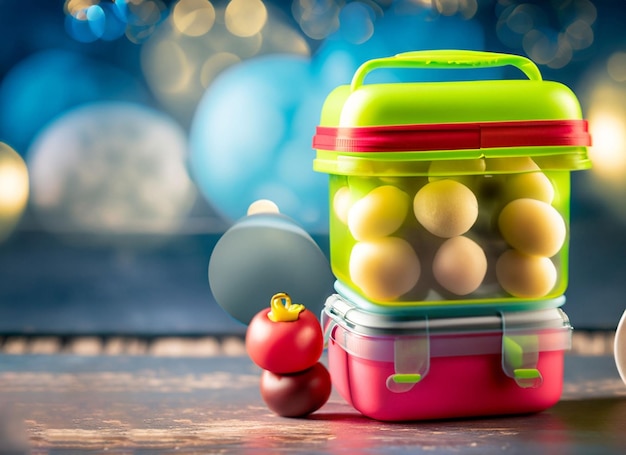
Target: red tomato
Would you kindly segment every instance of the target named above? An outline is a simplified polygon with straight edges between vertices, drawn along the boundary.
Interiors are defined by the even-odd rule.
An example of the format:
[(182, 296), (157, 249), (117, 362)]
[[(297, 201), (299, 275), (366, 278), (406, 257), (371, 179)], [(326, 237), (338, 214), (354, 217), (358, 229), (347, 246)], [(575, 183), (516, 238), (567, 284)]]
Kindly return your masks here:
[(245, 342), (248, 355), (261, 368), (277, 373), (292, 373), (305, 370), (317, 363), (322, 354), (324, 341), (320, 323), (311, 311), (304, 309), (298, 314), (296, 320), (275, 322), (269, 319), (268, 314), (271, 310), (267, 309), (260, 312), (252, 319), (247, 329)]
[(263, 400), (270, 409), (277, 414), (284, 417), (301, 417), (316, 411), (326, 403), (331, 393), (331, 379), (329, 373), (322, 363), (317, 363), (309, 369), (296, 373), (281, 375), (266, 370), (262, 372), (260, 387)]

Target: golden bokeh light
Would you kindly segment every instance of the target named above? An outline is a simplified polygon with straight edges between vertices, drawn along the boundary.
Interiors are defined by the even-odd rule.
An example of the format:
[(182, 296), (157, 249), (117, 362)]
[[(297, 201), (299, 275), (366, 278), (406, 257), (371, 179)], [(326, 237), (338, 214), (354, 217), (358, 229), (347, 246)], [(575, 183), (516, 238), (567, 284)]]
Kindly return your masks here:
[(292, 26), (280, 21), (272, 20), (270, 15), (270, 20), (267, 25), (263, 30), (261, 34), (263, 39), (263, 50), (282, 49), (282, 52), (305, 56), (309, 56), (311, 53), (309, 46), (301, 34), (296, 31)]
[(255, 35), (261, 31), (267, 22), (268, 13), (264, 3), (260, 0), (231, 0), (228, 4), (225, 11), (225, 24), (227, 29), (234, 35), (242, 37), (249, 37)]
[(434, 0), (433, 3), (438, 13), (443, 14), (441, 15), (449, 16), (453, 15), (457, 13), (459, 8), (459, 2), (456, 0)]
[(133, 18), (134, 22), (143, 25), (151, 25), (156, 23), (160, 20), (161, 14), (166, 8), (165, 4), (159, 0), (129, 0), (127, 3), (128, 10)]
[(626, 108), (626, 90), (623, 85), (615, 82), (601, 71), (592, 71), (588, 77), (590, 84), (588, 90), (584, 95), (585, 103), (588, 107), (586, 117), (589, 123), (589, 130), (592, 136), (593, 143), (589, 150), (589, 156), (593, 166), (590, 172), (584, 172), (588, 191), (598, 197), (601, 202), (623, 222), (626, 223), (626, 205), (624, 201), (626, 197)]
[(99, 3), (99, 0), (66, 0), (64, 7), (65, 12), (72, 15), (78, 14), (80, 12), (85, 10), (91, 6), (93, 6)]
[(478, 9), (478, 5), (476, 0), (432, 0), (432, 5), (439, 14), (446, 16), (451, 16), (460, 13), (467, 19), (472, 18), (476, 13)]
[(10, 147), (0, 141), (0, 241), (6, 239), (13, 231), (19, 220), (27, 204), (29, 195), (29, 180), (27, 167), (23, 159)]
[(626, 179), (626, 114), (622, 109), (618, 109), (614, 106), (605, 107), (599, 106), (592, 109), (589, 114), (589, 126), (593, 139), (593, 145), (590, 149), (589, 153), (593, 164), (593, 171), (600, 177), (605, 180), (617, 183)]
[(217, 20), (215, 25), (209, 34), (204, 37), (207, 44), (213, 52), (231, 52), (243, 59), (249, 58), (258, 54), (264, 44), (265, 28), (260, 32), (249, 36), (244, 37), (233, 34), (228, 28), (225, 22), (225, 8), (219, 8), (217, 11)]
[(594, 34), (590, 24), (580, 18), (568, 26), (565, 30), (566, 36), (573, 49), (578, 50), (589, 48), (594, 40)]
[(141, 53), (141, 61), (143, 73), (150, 88), (161, 104), (184, 126), (189, 126), (200, 99), (215, 77), (232, 65), (260, 55), (280, 53), (296, 55), (310, 56), (310, 48), (302, 34), (271, 8), (266, 10), (267, 16), (261, 30), (251, 36), (237, 36), (228, 29), (226, 18), (228, 5), (214, 7), (215, 18), (209, 30), (202, 35), (194, 36), (181, 32), (172, 14), (168, 19), (160, 23), (149, 40), (144, 43)]
[(179, 43), (173, 40), (163, 40), (157, 44), (155, 51), (163, 58), (152, 61), (152, 71), (158, 72), (160, 76), (156, 82), (158, 90), (171, 94), (176, 94), (185, 90), (193, 75), (194, 71), (193, 64), (189, 61), (187, 56), (180, 46)]
[(174, 7), (172, 13), (172, 21), (177, 30), (186, 35), (195, 37), (204, 35), (209, 32), (215, 21), (216, 16), (214, 6), (207, 0), (180, 0)]
[(507, 26), (515, 33), (522, 35), (532, 30), (535, 24), (535, 11), (538, 7), (528, 4), (522, 4), (513, 8), (510, 14), (507, 16), (505, 21)]

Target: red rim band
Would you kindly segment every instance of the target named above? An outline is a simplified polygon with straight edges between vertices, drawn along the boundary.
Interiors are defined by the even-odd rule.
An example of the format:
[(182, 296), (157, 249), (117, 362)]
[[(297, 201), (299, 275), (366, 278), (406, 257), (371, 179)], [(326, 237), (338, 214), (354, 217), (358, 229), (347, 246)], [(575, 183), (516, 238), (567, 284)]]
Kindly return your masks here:
[(476, 149), (489, 148), (565, 146), (591, 146), (591, 140), (586, 120), (537, 120), (532, 121), (483, 122), (471, 123), (427, 124), (357, 127), (317, 127), (313, 142), (314, 149), (344, 152), (391, 152)]

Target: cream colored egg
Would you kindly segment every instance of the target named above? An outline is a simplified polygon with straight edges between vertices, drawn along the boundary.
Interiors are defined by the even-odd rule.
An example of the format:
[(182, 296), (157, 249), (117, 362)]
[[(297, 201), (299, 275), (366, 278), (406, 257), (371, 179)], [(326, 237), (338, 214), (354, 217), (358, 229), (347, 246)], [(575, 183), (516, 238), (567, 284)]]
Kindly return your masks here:
[(359, 241), (371, 240), (393, 234), (402, 224), (406, 218), (409, 208), (410, 198), (405, 192), (392, 185), (385, 185), (374, 189), (353, 204), (348, 211), (348, 225), (350, 232), (355, 239)]
[(350, 255), (349, 272), (353, 283), (360, 288), (364, 296), (375, 301), (393, 301), (410, 291), (418, 282), (421, 271), (421, 265), (418, 257), (411, 245), (403, 239), (396, 237), (384, 237), (379, 239), (367, 242), (358, 242), (353, 248)]
[(549, 204), (533, 199), (523, 198), (512, 201), (503, 208), (498, 219), (498, 226), (505, 241), (512, 247), (526, 254), (539, 256), (552, 257), (562, 248), (566, 238), (566, 226), (564, 220), (556, 209)]
[(552, 261), (548, 258), (544, 257), (527, 255), (515, 250), (511, 249), (504, 252), (499, 258), (496, 263), (496, 275), (499, 283), (506, 292), (516, 297), (523, 298), (538, 298), (546, 296), (555, 286), (557, 279), (557, 271)]
[(543, 172), (532, 172), (528, 173), (524, 173), (511, 175), (506, 179), (506, 183), (504, 187), (504, 202), (509, 202), (516, 199), (525, 198), (535, 199), (541, 201), (551, 204), (554, 199), (555, 194), (555, 190), (549, 178)]
[(487, 259), (484, 251), (475, 241), (463, 236), (458, 236), (446, 240), (441, 246), (435, 255), (433, 261), (433, 273), (435, 278), (439, 284), (449, 291), (457, 295), (466, 295), (475, 291), (481, 284), (486, 274), (487, 268)]
[(478, 214), (478, 202), (473, 192), (463, 184), (451, 179), (432, 181), (419, 190), (414, 199), (414, 212), (417, 219), (428, 231), (437, 236), (445, 238), (455, 237), (463, 234), (469, 230), (476, 221)]
[(334, 212), (337, 217), (342, 223), (347, 224), (348, 220), (348, 212), (352, 204), (352, 200), (350, 190), (347, 186), (343, 186), (336, 191), (333, 197), (333, 208)]

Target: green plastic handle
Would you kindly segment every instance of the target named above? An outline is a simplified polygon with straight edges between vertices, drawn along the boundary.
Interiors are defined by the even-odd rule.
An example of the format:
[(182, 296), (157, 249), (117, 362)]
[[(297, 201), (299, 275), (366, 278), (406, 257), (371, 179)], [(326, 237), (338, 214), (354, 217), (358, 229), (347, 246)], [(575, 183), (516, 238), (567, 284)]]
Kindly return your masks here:
[(434, 50), (430, 51), (418, 51), (401, 53), (391, 57), (370, 60), (362, 64), (354, 74), (351, 84), (352, 92), (362, 85), (367, 74), (375, 69), (384, 68), (410, 68), (457, 69), (499, 67), (512, 65), (522, 71), (530, 80), (541, 81), (542, 77), (538, 67), (529, 59), (519, 55), (465, 50)]

